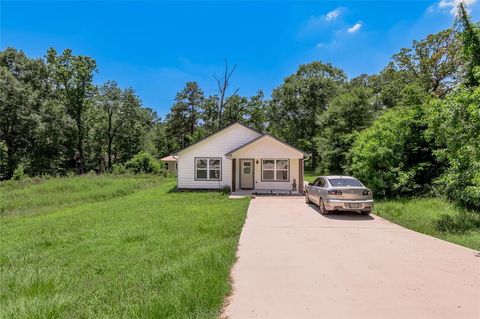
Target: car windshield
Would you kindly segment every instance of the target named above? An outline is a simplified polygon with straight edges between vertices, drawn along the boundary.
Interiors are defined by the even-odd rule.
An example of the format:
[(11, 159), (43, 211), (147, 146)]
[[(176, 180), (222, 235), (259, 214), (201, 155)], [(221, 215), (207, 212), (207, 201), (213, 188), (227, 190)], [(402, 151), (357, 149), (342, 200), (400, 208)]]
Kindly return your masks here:
[(330, 184), (334, 187), (360, 187), (364, 186), (357, 180), (352, 178), (332, 178), (334, 179), (329, 179)]

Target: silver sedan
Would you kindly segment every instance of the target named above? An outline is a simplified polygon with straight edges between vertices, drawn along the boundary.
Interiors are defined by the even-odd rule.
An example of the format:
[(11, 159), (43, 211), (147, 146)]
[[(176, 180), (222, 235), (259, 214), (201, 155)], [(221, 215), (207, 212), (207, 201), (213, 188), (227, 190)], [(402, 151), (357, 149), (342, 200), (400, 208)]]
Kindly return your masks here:
[(327, 214), (332, 211), (358, 211), (365, 215), (370, 214), (373, 209), (373, 196), (372, 191), (364, 186), (360, 181), (353, 177), (349, 176), (319, 176), (313, 183), (309, 183), (305, 190), (305, 199), (308, 204), (313, 203), (319, 206), (321, 214)]

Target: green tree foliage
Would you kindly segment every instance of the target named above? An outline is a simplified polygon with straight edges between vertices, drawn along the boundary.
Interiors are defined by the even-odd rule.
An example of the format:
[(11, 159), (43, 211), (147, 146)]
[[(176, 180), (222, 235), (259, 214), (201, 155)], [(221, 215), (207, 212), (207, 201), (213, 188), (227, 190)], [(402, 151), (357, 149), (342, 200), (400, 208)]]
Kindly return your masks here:
[(136, 174), (145, 173), (145, 174), (152, 173), (159, 174), (162, 168), (162, 163), (155, 159), (151, 154), (144, 152), (140, 152), (131, 159), (125, 163), (125, 168), (129, 171)]
[(174, 139), (178, 148), (182, 148), (194, 142), (200, 138), (196, 133), (201, 115), (201, 109), (204, 98), (203, 92), (196, 82), (187, 82), (184, 88), (176, 94), (175, 102), (166, 118), (166, 122), (168, 135)]
[(480, 66), (480, 28), (471, 22), (465, 7), (464, 3), (460, 2), (458, 8), (458, 12), (456, 22), (461, 33), (462, 37), (464, 58), (466, 59), (465, 68), (466, 74), (465, 81), (468, 86), (478, 86), (480, 82), (479, 78), (475, 76), (475, 68)]
[(329, 102), (346, 82), (346, 74), (341, 70), (334, 67), (330, 64), (324, 64), (320, 62), (311, 62), (313, 63), (301, 65), (298, 69), (296, 73), (286, 78), (283, 84), (273, 91), (268, 116), (269, 121), (268, 130), (277, 136), (292, 144), (302, 149), (311, 153), (311, 167), (314, 168), (318, 165), (318, 157), (316, 144), (313, 138), (319, 133), (319, 128), (316, 122), (317, 116), (326, 110)]
[[(149, 120), (149, 116), (154, 119), (157, 114), (142, 114), (141, 102), (132, 89), (127, 89), (123, 90), (119, 88), (117, 83), (113, 81), (109, 81), (98, 88), (98, 93), (95, 100), (95, 106), (93, 109), (93, 120), (92, 127), (96, 126), (95, 139), (99, 153), (98, 158), (103, 161), (103, 156), (106, 152), (106, 168), (111, 171), (114, 154), (116, 158), (129, 159), (142, 148), (142, 138), (148, 133)], [(130, 137), (132, 130), (138, 133), (133, 139)], [(125, 144), (122, 138), (128, 138), (128, 144)]]
[[(437, 181), (445, 195), (451, 199), (471, 208), (480, 209), (480, 86), (472, 87), (463, 87), (453, 92), (444, 100), (436, 99), (429, 106), (429, 119), (430, 126), (428, 132), (430, 137), (435, 143), (438, 148), (435, 153), (439, 161), (445, 162), (445, 172)], [(479, 71), (476, 78), (480, 79)]]
[(375, 113), (372, 90), (363, 86), (353, 86), (344, 92), (340, 94), (331, 100), (326, 111), (322, 113), (318, 116), (317, 123), (320, 128), (317, 140), (319, 159), (319, 171), (326, 174), (342, 174), (348, 170), (348, 153), (352, 144), (355, 140), (358, 132), (368, 127), (375, 117)]
[(73, 56), (71, 50), (67, 49), (59, 56), (54, 48), (48, 50), (47, 55), (47, 63), (48, 69), (52, 77), (55, 82), (56, 90), (65, 106), (67, 114), (73, 119), (76, 125), (77, 146), (79, 169), (79, 173), (85, 173), (85, 167), (84, 141), (86, 137), (87, 129), (85, 125), (85, 114), (90, 106), (90, 101), (94, 94), (95, 88), (92, 83), (93, 79), (93, 73), (96, 69), (96, 62), (92, 58), (85, 56)]
[(351, 160), (350, 171), (367, 185), (372, 188), (377, 195), (386, 196), (411, 195), (423, 192), (427, 189), (433, 178), (438, 177), (438, 167), (432, 150), (425, 136), (425, 132), (427, 128), (427, 122), (423, 106), (428, 99), (421, 88), (413, 85), (406, 88), (403, 94), (404, 98), (397, 107), (386, 111), (374, 121), (372, 125), (358, 134), (350, 152)]
[(426, 38), (419, 41), (413, 41), (411, 48), (402, 48), (398, 53), (393, 56), (392, 60), (379, 74), (371, 76), (368, 80), (368, 86), (372, 87), (377, 95), (376, 102), (378, 109), (390, 108), (396, 106), (401, 97), (404, 88), (408, 85), (414, 84), (422, 87), (424, 91), (438, 97), (444, 97), (459, 81), (461, 74), (462, 61), (461, 50), (462, 44), (457, 31), (453, 29), (448, 29), (435, 34), (430, 34)]
[(4, 170), (7, 177), (11, 177), (16, 166), (23, 162), (28, 160), (27, 154), (35, 146), (38, 131), (42, 129), (39, 125), (44, 109), (42, 103), (44, 99), (48, 97), (48, 87), (46, 79), (46, 71), (44, 63), (40, 60), (34, 60), (27, 58), (23, 52), (10, 48), (0, 53), (0, 138), (4, 143), (6, 150), (4, 153), (6, 158), (0, 161), (4, 162), (5, 168)]

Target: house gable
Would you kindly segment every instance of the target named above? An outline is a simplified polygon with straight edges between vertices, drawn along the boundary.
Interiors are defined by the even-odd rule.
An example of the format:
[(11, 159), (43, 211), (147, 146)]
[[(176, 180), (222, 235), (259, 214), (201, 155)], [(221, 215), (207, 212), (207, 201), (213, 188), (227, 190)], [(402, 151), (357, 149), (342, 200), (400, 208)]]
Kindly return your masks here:
[(257, 138), (263, 134), (239, 122), (235, 122), (205, 137), (194, 143), (187, 146), (180, 150), (179, 150), (172, 155), (176, 155), (182, 152), (200, 144), (207, 142), (218, 135), (222, 134), (226, 131), (230, 130), (233, 128), (237, 129), (240, 133), (243, 128), (244, 132), (246, 129), (247, 131), (246, 133), (249, 137), (253, 132)]
[(299, 158), (303, 159), (307, 154), (300, 150), (268, 134), (265, 134), (231, 151), (226, 154), (227, 158)]

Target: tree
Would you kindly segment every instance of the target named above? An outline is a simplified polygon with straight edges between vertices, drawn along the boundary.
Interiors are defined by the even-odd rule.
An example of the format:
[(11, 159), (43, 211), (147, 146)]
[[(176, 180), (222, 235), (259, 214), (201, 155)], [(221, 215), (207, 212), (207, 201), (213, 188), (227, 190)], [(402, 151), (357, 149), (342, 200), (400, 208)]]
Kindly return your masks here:
[(187, 82), (184, 88), (176, 94), (175, 102), (166, 118), (168, 136), (173, 137), (180, 148), (182, 148), (198, 139), (198, 136), (195, 134), (197, 130), (201, 116), (201, 110), (204, 98), (203, 92), (202, 91), (196, 82)]
[(458, 81), (459, 75), (458, 71), (462, 64), (462, 60), (459, 53), (461, 50), (461, 43), (459, 40), (458, 33), (451, 29), (447, 29), (435, 34), (431, 34), (421, 41), (413, 41), (412, 48), (402, 48), (399, 53), (393, 55), (393, 68), (404, 73), (408, 78), (410, 83), (416, 82), (425, 89), (426, 92), (432, 93), (438, 97), (442, 97), (446, 95)]
[(316, 168), (318, 161), (318, 156), (316, 144), (314, 140), (320, 130), (316, 122), (317, 116), (326, 110), (328, 103), (339, 91), (346, 82), (346, 74), (341, 70), (334, 67), (330, 64), (324, 64), (320, 62), (311, 62), (313, 63), (301, 65), (298, 69), (296, 73), (286, 78), (283, 84), (273, 91), (268, 113), (268, 130), (289, 143), (311, 153), (311, 168)]
[(263, 91), (259, 90), (256, 95), (250, 97), (247, 102), (246, 109), (245, 113), (246, 113), (244, 121), (246, 125), (255, 129), (263, 133), (266, 129), (268, 120), (267, 119), (267, 101), (264, 100), (264, 95)]
[(357, 136), (358, 132), (368, 127), (375, 117), (375, 113), (372, 90), (362, 86), (352, 86), (345, 92), (340, 94), (331, 100), (326, 111), (322, 113), (318, 116), (317, 123), (321, 129), (318, 136), (317, 142), (320, 161), (319, 167), (321, 172), (327, 174), (344, 174), (348, 169), (348, 153)]
[(479, 79), (475, 75), (475, 68), (480, 67), (480, 28), (471, 22), (463, 2), (460, 2), (458, 8), (458, 12), (456, 20), (457, 25), (462, 37), (464, 58), (466, 58), (465, 68), (466, 74), (466, 84), (470, 87), (479, 85)]
[(11, 177), (14, 169), (21, 161), (30, 168), (30, 163), (35, 160), (33, 156), (37, 142), (37, 134), (45, 125), (40, 125), (43, 114), (44, 101), (49, 97), (50, 92), (47, 78), (45, 65), (42, 60), (29, 59), (22, 51), (18, 51), (12, 48), (8, 48), (0, 53), (0, 141), (3, 141), (5, 149), (1, 154), (7, 158), (0, 160), (5, 166), (0, 175), (5, 174), (7, 178)]
[(425, 112), (424, 105), (429, 98), (420, 86), (411, 85), (404, 88), (403, 99), (398, 103), (398, 107), (387, 110), (373, 122), (371, 126), (359, 133), (350, 151), (351, 162), (349, 170), (375, 192), (379, 196), (411, 195), (426, 191), (434, 178), (438, 176), (440, 172), (432, 148), (425, 135), (428, 124)]
[(142, 107), (142, 102), (131, 87), (122, 91), (121, 101), (122, 115), (123, 120), (121, 127), (118, 131), (116, 141), (114, 144), (114, 156), (117, 161), (121, 162), (125, 162), (129, 160), (138, 153), (145, 149), (147, 144), (146, 138), (149, 136), (148, 134), (153, 128), (157, 120), (157, 113), (150, 108)]
[(96, 62), (92, 58), (85, 56), (73, 56), (71, 49), (66, 49), (61, 55), (57, 55), (56, 49), (50, 48), (47, 53), (47, 66), (54, 81), (58, 93), (65, 105), (67, 114), (74, 120), (76, 125), (77, 145), (79, 168), (79, 173), (83, 174), (85, 170), (84, 142), (86, 131), (84, 116), (90, 105), (90, 101), (96, 88), (92, 85), (93, 73), (96, 69)]
[(128, 119), (126, 118), (129, 114), (127, 107), (130, 106), (129, 103), (125, 103), (122, 90), (118, 87), (117, 83), (113, 81), (109, 81), (98, 88), (97, 107), (102, 115), (101, 131), (106, 135), (107, 143), (107, 167), (110, 172), (112, 168), (112, 164), (113, 146), (115, 141), (122, 126)]
[[(440, 178), (435, 181), (445, 195), (452, 200), (474, 209), (480, 209), (480, 86), (472, 87), (463, 86), (450, 93), (444, 100), (436, 99), (431, 102), (428, 109), (428, 120), (429, 126), (427, 132), (431, 142), (436, 148), (435, 154), (438, 161), (444, 163), (445, 171)], [(480, 71), (475, 75), (480, 81)]]
[(218, 117), (218, 124), (217, 129), (221, 129), (224, 125), (223, 120), (223, 116), (224, 110), (239, 91), (239, 88), (235, 89), (233, 93), (228, 98), (227, 96), (230, 85), (230, 79), (232, 75), (236, 69), (237, 65), (234, 65), (230, 71), (229, 69), (227, 60), (225, 60), (225, 69), (223, 74), (220, 78), (214, 75), (215, 80), (216, 80), (219, 93), (218, 99), (217, 110), (216, 112)]

